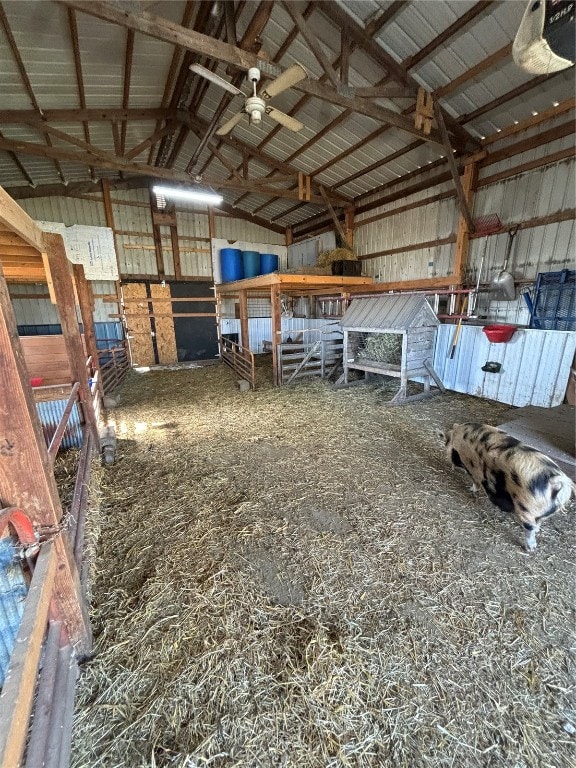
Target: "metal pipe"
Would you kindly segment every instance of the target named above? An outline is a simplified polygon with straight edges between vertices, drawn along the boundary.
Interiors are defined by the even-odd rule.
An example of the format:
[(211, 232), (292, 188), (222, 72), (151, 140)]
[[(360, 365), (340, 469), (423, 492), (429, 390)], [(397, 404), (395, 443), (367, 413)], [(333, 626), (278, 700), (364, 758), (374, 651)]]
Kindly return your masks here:
[(83, 440), (79, 460), (72, 502), (70, 512), (69, 541), (74, 548), (77, 535), (78, 520), (83, 500), (83, 490), (88, 483), (90, 462), (92, 443), (92, 436), (90, 430), (84, 429)]
[[(73, 504), (77, 501), (75, 508), (75, 519), (76, 521), (74, 543), (74, 556), (78, 569), (80, 569), (82, 560), (84, 535), (85, 530), (88, 492), (88, 485), (90, 473), (90, 458), (92, 450), (92, 435), (88, 431), (88, 437), (86, 443), (86, 454), (82, 473), (78, 473)], [(77, 498), (76, 494), (79, 489), (79, 494)]]
[(51, 462), (54, 463), (55, 458), (63, 438), (73, 406), (76, 401), (76, 396), (79, 390), (80, 386), (79, 382), (75, 382), (73, 386), (67, 403), (51, 441), (48, 450), (48, 454)]
[(72, 738), (72, 730), (74, 710), (74, 704), (76, 685), (79, 671), (77, 662), (75, 657), (71, 657), (68, 673), (64, 712), (62, 727), (62, 738), (60, 750), (59, 768), (69, 768), (70, 757)]
[(56, 676), (53, 692), (53, 703), (49, 725), (49, 730), (43, 762), (39, 763), (44, 768), (59, 768), (60, 762), (60, 754), (63, 736), (65, 701), (68, 688), (68, 681), (72, 651), (72, 647), (68, 645), (59, 650), (57, 660)]
[(44, 656), (42, 668), (39, 677), (37, 698), (33, 713), (32, 725), (26, 752), (25, 768), (36, 768), (43, 765), (45, 748), (47, 744), (52, 707), (59, 704), (54, 696), (54, 690), (57, 667), (57, 662), (62, 625), (60, 621), (49, 622), (49, 627), (44, 649)]

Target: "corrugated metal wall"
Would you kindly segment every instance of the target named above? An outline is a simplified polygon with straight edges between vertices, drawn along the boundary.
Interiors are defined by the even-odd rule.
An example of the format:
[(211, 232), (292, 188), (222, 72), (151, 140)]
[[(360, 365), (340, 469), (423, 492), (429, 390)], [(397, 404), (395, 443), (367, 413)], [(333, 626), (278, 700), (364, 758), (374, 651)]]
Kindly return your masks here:
[[(112, 193), (114, 223), (120, 270), (122, 274), (145, 275), (157, 275), (157, 270), (148, 191), (144, 189), (126, 191), (116, 191)], [(187, 276), (212, 278), (212, 272), (207, 209), (179, 203), (176, 213), (183, 280)], [(22, 208), (35, 220), (61, 222), (67, 225), (82, 224), (106, 227), (104, 208), (102, 201), (71, 198), (33, 198), (18, 201)], [(228, 240), (285, 245), (285, 236), (246, 220), (215, 214), (215, 237)], [(166, 275), (174, 275), (172, 248), (169, 227), (161, 227), (162, 245)]]
[[(322, 319), (294, 318), (281, 317), (282, 341), (285, 342), (289, 336), (294, 337), (297, 333), (302, 333), (304, 343), (313, 342), (319, 339), (342, 338), (342, 332), (339, 322)], [(249, 338), (251, 351), (258, 354), (263, 352), (263, 340), (271, 341), (272, 333), (271, 318), (255, 318), (249, 320)], [(240, 334), (240, 321), (233, 319), (223, 319), (221, 329), (223, 334)]]
[[(434, 368), (446, 387), (451, 390), (486, 398), (520, 407), (531, 405), (545, 407), (553, 407), (562, 403), (566, 391), (571, 363), (576, 350), (576, 333), (559, 331), (518, 330), (508, 343), (490, 343), (480, 326), (462, 326), (454, 357), (449, 359), (455, 329), (454, 325), (441, 325), (438, 329), (434, 359)], [(501, 370), (497, 373), (483, 372), (482, 367), (487, 361), (501, 363)]]
[[(573, 146), (573, 134), (481, 169), (473, 212), (474, 218), (496, 212), (504, 224), (518, 223), (572, 209), (576, 206), (575, 158), (562, 160), (494, 183), (483, 185), (483, 179)], [(367, 224), (361, 223), (376, 215), (454, 189), (451, 181), (419, 192), (358, 216), (356, 221), (355, 248), (359, 255), (363, 255), (454, 236), (458, 218), (457, 202), (454, 196)], [(478, 305), (479, 314), (491, 320), (527, 324), (530, 317), (521, 291), (529, 290), (538, 273), (574, 268), (576, 239), (574, 223), (573, 219), (519, 230), (509, 268), (520, 283), (516, 300), (512, 302), (494, 302), (488, 293), (481, 295)], [(363, 261), (363, 271), (382, 282), (419, 279), (450, 274), (455, 246), (451, 243), (379, 257)], [(471, 240), (468, 264), (467, 280), (472, 284), (476, 282), (483, 254), (486, 249), (481, 281), (486, 284), (503, 266), (508, 235), (504, 234)], [(536, 134), (542, 129), (533, 129), (495, 145), (497, 150)], [(546, 131), (567, 120), (562, 116), (546, 123)], [(439, 174), (437, 169), (418, 177), (422, 182)], [(390, 192), (403, 189), (400, 184)]]

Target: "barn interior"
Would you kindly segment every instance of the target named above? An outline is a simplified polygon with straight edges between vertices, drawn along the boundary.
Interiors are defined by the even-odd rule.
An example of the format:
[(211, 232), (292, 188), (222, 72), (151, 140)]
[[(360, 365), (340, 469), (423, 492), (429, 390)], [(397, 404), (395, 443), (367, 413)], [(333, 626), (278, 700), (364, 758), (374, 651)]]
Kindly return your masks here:
[(117, 2), (14, 0), (0, 8), (0, 768), (51, 766), (246, 766), (566, 767), (573, 760), (576, 732), (574, 657), (574, 502), (544, 523), (535, 554), (523, 551), (518, 522), (469, 490), (467, 477), (452, 470), (436, 432), (468, 420), (499, 426), (547, 455), (575, 479), (576, 340), (574, 3), (518, 0), (281, 0), (124, 0)]

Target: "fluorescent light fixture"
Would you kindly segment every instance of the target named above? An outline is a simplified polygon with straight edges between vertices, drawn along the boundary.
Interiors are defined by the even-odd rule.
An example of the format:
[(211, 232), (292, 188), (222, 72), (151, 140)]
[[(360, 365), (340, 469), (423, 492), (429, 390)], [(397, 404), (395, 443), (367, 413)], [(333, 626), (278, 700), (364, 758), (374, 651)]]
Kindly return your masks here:
[(181, 199), (202, 202), (212, 205), (217, 205), (223, 202), (223, 197), (215, 193), (208, 192), (192, 189), (164, 187), (165, 186), (155, 186), (151, 189), (155, 194), (170, 198)]

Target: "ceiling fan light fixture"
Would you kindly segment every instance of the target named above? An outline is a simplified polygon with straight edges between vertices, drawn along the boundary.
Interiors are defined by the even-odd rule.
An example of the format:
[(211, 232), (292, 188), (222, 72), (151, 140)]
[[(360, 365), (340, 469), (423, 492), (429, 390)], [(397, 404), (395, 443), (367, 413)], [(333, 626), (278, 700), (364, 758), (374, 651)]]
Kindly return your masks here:
[(209, 205), (217, 205), (223, 202), (223, 197), (215, 193), (195, 189), (175, 188), (160, 186), (155, 186), (151, 189), (155, 194), (167, 198), (188, 200), (190, 201), (203, 202)]

